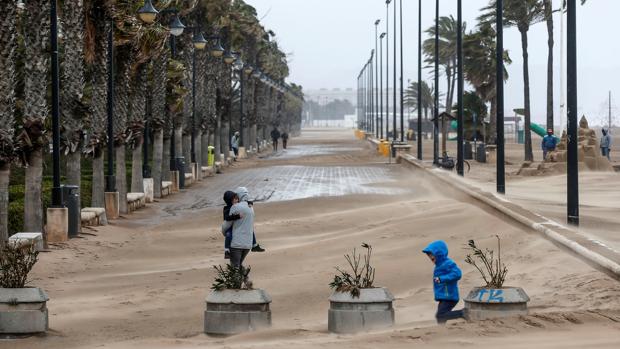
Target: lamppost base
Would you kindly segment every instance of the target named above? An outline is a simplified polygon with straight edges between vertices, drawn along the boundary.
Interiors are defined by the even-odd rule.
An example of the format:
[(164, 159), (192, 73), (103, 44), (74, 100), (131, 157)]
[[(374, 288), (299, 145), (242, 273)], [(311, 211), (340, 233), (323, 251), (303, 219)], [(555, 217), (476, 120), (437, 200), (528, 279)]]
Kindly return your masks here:
[(238, 158), (241, 159), (246, 159), (247, 157), (247, 152), (245, 147), (240, 147), (238, 151)]
[(105, 177), (105, 181), (106, 187), (105, 185), (106, 192), (116, 192), (116, 184), (115, 175), (106, 175)]
[(64, 242), (68, 240), (68, 236), (69, 216), (67, 208), (48, 208), (47, 211), (46, 238), (48, 243)]
[(143, 185), (146, 203), (150, 203), (154, 202), (154, 182), (153, 178), (144, 178), (143, 181)]
[(193, 162), (192, 161), (191, 165), (193, 180), (194, 183), (202, 180), (201, 172), (202, 172), (197, 163)]
[(105, 192), (104, 196), (106, 213), (108, 220), (118, 219), (120, 216), (120, 197), (119, 192)]
[(172, 183), (172, 192), (179, 192), (180, 188), (179, 179), (179, 171), (171, 171), (170, 174), (171, 181)]

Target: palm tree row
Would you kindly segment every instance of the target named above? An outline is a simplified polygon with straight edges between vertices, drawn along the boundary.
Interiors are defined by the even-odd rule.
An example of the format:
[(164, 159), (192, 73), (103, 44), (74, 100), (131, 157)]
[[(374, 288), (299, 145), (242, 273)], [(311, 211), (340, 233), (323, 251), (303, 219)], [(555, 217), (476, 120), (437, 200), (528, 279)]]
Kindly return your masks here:
[[(525, 138), (524, 157), (526, 161), (533, 161), (532, 143), (530, 127), (531, 115), (528, 40), (529, 28), (538, 23), (545, 22), (547, 26), (548, 39), (547, 108), (546, 120), (547, 128), (554, 129), (553, 100), (553, 51), (554, 47), (553, 34), (553, 13), (559, 11), (552, 8), (553, 2), (549, 0), (504, 0), (504, 25), (518, 28), (520, 33), (523, 59)], [(497, 0), (490, 0), (488, 5), (481, 10), (482, 14), (478, 19), (477, 25), (473, 31), (467, 32), (465, 22), (463, 26), (464, 42), (464, 77), (471, 85), (479, 98), (491, 106), (489, 134), (489, 142), (495, 142), (496, 122), (495, 118), (496, 112), (495, 94), (496, 78), (495, 71), (496, 33), (495, 28)], [(446, 109), (452, 110), (456, 69), (456, 21), (451, 15), (439, 18), (439, 61), (446, 79)], [(435, 59), (435, 25), (426, 31), (429, 36), (423, 46), (427, 63), (433, 63)], [(406, 100), (407, 106), (418, 109), (417, 93), (418, 82), (413, 82), (406, 93), (411, 97)], [(425, 83), (423, 87), (423, 98), (421, 106), (424, 111), (433, 106), (433, 91), (427, 97), (424, 91), (430, 89)], [(510, 64), (511, 60), (507, 50), (504, 54), (504, 64)], [(505, 71), (505, 80), (509, 76)], [(587, 1), (581, 0), (582, 5)], [(439, 90), (436, 86), (432, 90)]]
[[(289, 94), (261, 82), (262, 75), (244, 75), (243, 70), (194, 47), (190, 33), (176, 38), (176, 56), (170, 50), (171, 32), (167, 25), (177, 14), (193, 31), (201, 31), (213, 40), (217, 36), (229, 52), (238, 52), (239, 59), (257, 68), (280, 85), (289, 74), (286, 56), (277, 45), (274, 33), (265, 29), (259, 22), (255, 9), (241, 0), (153, 0), (153, 5), (162, 12), (152, 24), (142, 23), (136, 13), (144, 4), (144, 0), (58, 0), (62, 33), (60, 52), (61, 90), (61, 144), (66, 166), (66, 184), (80, 186), (84, 163), (92, 163), (92, 206), (104, 207), (104, 156), (107, 143), (114, 142), (117, 186), (121, 199), (121, 212), (126, 212), (126, 192), (143, 192), (143, 143), (146, 137), (152, 140), (152, 173), (157, 197), (161, 191), (161, 182), (170, 178), (170, 144), (173, 137), (176, 156), (190, 157), (191, 135), (195, 135), (196, 163), (206, 165), (208, 145), (214, 145), (217, 153), (228, 155), (230, 131), (239, 130), (242, 118), (246, 146), (252, 146), (266, 137), (269, 128), (278, 124), (294, 133), (300, 128), (302, 87), (292, 84), (288, 86)], [(8, 191), (11, 166), (21, 165), (25, 168), (24, 231), (41, 231), (43, 227), (43, 171), (50, 140), (49, 122), (50, 102), (49, 16), (51, 0), (0, 1), (0, 192), (0, 245), (8, 238)], [(114, 36), (114, 136), (109, 140), (106, 135), (108, 56), (107, 33), (112, 28)], [(244, 114), (239, 114), (239, 81), (244, 78)], [(192, 96), (193, 56), (195, 55), (196, 96)], [(131, 179), (127, 177), (125, 155), (131, 156)]]

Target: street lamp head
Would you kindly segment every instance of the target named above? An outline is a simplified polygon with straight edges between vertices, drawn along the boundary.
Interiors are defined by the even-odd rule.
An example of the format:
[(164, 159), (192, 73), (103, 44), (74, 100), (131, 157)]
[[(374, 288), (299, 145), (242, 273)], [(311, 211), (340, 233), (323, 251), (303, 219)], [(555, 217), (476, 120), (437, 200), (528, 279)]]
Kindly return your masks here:
[(169, 27), (171, 35), (178, 37), (178, 36), (182, 35), (186, 27), (185, 26), (181, 21), (177, 14), (171, 22)]
[(260, 79), (261, 78), (261, 74), (262, 74), (260, 70), (257, 67), (254, 71), (252, 76), (256, 79)]
[(249, 76), (253, 71), (253, 67), (251, 65), (247, 65), (246, 63), (244, 70), (244, 73)]
[(385, 31), (384, 34), (383, 32), (380, 36), (380, 39), (383, 39), (386, 35)]
[(241, 58), (241, 56), (240, 54), (236, 54), (236, 58), (234, 62), (234, 68), (237, 70), (242, 71), (244, 66), (244, 64)]
[(226, 64), (231, 65), (234, 63), (235, 59), (235, 57), (230, 50), (227, 50), (224, 55), (224, 57), (223, 59)]
[(145, 0), (144, 6), (139, 9), (138, 12), (138, 16), (141, 21), (145, 23), (150, 24), (154, 23), (158, 13), (159, 13), (152, 4), (152, 0)]
[(376, 26), (380, 24), (381, 20), (379, 19), (378, 18), (375, 22), (375, 24)]
[(386, 0), (386, 5), (389, 5), (391, 2), (391, 0)]
[(225, 51), (220, 42), (220, 38), (218, 37), (217, 39), (216, 37), (213, 45), (210, 50), (211, 56), (217, 58), (222, 57)]
[(202, 50), (206, 49), (207, 41), (201, 32), (196, 32), (198, 33), (194, 35), (193, 42), (195, 49)]

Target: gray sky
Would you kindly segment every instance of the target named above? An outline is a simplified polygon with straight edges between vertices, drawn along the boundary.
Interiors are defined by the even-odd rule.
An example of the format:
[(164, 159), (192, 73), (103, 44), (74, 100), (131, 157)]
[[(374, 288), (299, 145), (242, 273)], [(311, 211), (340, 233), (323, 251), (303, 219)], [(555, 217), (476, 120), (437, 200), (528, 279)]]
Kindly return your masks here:
[[(291, 81), (302, 84), (306, 89), (355, 87), (359, 71), (370, 55), (370, 50), (375, 47), (375, 19), (382, 19), (378, 32), (385, 31), (385, 0), (245, 0), (256, 8), (263, 23), (277, 33), (277, 39), (284, 51), (291, 54)], [(579, 111), (588, 115), (591, 122), (598, 123), (606, 120), (608, 91), (612, 91), (613, 114), (618, 113), (616, 100), (620, 101), (620, 89), (615, 86), (620, 77), (620, 42), (614, 40), (620, 5), (619, 0), (594, 0), (578, 9)], [(546, 111), (546, 83), (547, 37), (546, 24), (540, 23), (531, 28), (529, 35), (529, 50), (532, 110), (533, 121), (543, 122)], [(505, 33), (505, 47), (510, 53), (513, 63), (508, 68), (510, 77), (506, 87), (506, 114), (512, 116), (512, 109), (523, 106), (523, 92), (522, 55), (520, 35), (516, 28), (506, 28)], [(403, 0), (405, 51), (405, 81), (417, 79), (417, 36), (418, 0)], [(555, 15), (556, 44), (555, 49), (555, 109), (557, 114), (559, 110), (560, 88), (560, 14)], [(463, 15), (469, 29), (474, 27), (479, 9), (488, 4), (488, 0), (463, 0)], [(423, 0), (423, 31), (434, 24), (434, 0)], [(441, 0), (441, 15), (456, 15), (456, 0)], [(423, 76), (429, 82), (433, 79), (426, 70)], [(555, 7), (560, 7), (560, 0), (553, 0)], [(390, 18), (390, 33), (394, 26)], [(620, 115), (614, 121), (620, 125)], [(440, 89), (445, 90), (443, 80)], [(556, 125), (560, 121), (556, 114)]]

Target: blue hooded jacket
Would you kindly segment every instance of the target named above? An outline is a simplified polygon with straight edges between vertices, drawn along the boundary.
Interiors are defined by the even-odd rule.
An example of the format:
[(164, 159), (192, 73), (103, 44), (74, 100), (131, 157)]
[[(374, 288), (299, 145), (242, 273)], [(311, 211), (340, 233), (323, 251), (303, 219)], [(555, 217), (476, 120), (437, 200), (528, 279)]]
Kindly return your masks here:
[(439, 240), (431, 243), (423, 251), (424, 253), (433, 255), (436, 260), (433, 276), (439, 278), (439, 283), (433, 282), (434, 286), (434, 296), (436, 301), (459, 301), (458, 281), (461, 279), (462, 273), (458, 266), (452, 259), (448, 258), (448, 249), (447, 244), (443, 241)]

